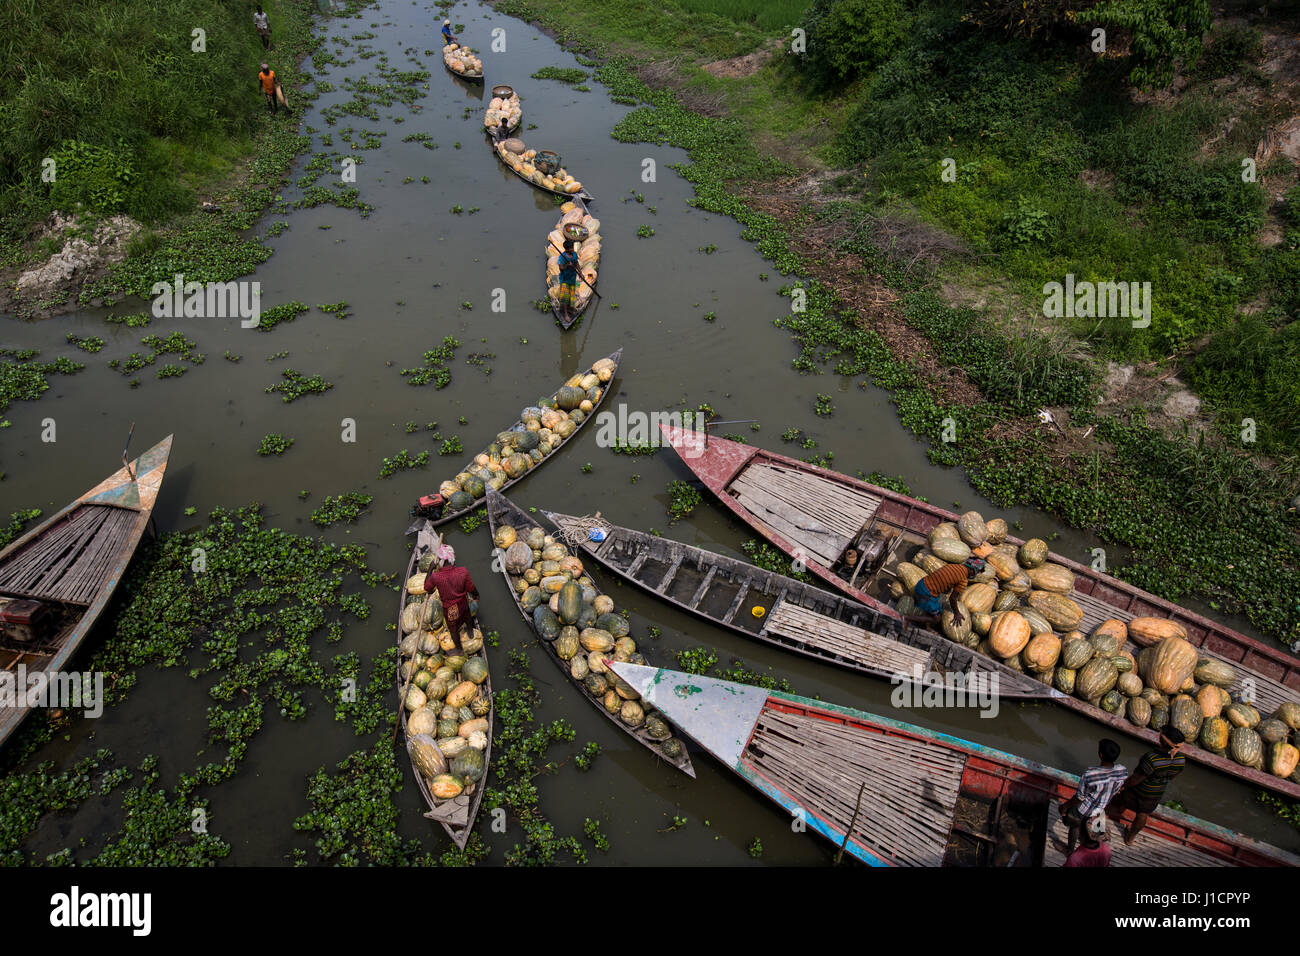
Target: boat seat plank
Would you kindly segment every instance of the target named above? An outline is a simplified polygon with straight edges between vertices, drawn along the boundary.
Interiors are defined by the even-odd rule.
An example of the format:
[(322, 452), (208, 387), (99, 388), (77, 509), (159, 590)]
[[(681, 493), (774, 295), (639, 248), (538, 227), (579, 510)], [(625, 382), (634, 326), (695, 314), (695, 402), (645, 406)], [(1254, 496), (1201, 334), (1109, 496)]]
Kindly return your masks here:
[(782, 600), (776, 604), (769, 614), (765, 630), (813, 647), (824, 649), (866, 666), (909, 675), (918, 664), (924, 672), (928, 668), (931, 656), (927, 650), (886, 638)]
[(881, 503), (880, 498), (863, 491), (818, 476), (796, 471), (769, 462), (755, 462), (741, 476), (788, 499), (806, 503), (817, 513), (824, 514), (847, 533), (854, 534), (869, 520), (873, 518)]
[(731, 484), (732, 491), (758, 492), (782, 503), (789, 508), (816, 520), (838, 534), (848, 537), (854, 537), (862, 527), (870, 512), (857, 506), (847, 505), (825, 500), (806, 490), (798, 490), (781, 484), (763, 480), (747, 471)]

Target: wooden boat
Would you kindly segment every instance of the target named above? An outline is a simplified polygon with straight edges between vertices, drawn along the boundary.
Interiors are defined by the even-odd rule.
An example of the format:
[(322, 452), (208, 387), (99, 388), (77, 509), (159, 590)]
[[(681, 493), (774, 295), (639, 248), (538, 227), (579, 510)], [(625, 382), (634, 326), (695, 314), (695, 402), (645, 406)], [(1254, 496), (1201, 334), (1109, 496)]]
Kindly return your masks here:
[[(932, 631), (907, 626), (895, 617), (789, 577), (761, 569), (746, 562), (661, 537), (612, 524), (604, 520), (543, 511), (563, 537), (617, 576), (640, 587), (680, 609), (747, 638), (852, 671), (893, 680), (960, 674), (963, 686), (976, 687), (971, 681), (978, 675), (998, 674), (996, 682), (990, 682), (999, 698), (1036, 699), (1062, 696), (1059, 691)], [(589, 532), (598, 526), (604, 534), (603, 541), (592, 541)]]
[[(452, 68), (447, 59), (449, 44), (444, 46), (442, 51), (444, 66), (447, 71), (455, 77), (471, 82), (484, 82), (484, 77), (482, 72), (474, 73), (468, 73), (459, 71)], [(457, 49), (462, 49), (472, 54), (473, 51), (461, 44), (457, 44)]]
[[(473, 786), (473, 792), (466, 792), (452, 799), (439, 799), (433, 795), (422, 773), (412, 764), (412, 773), (428, 808), (424, 817), (440, 824), (460, 849), (464, 849), (470, 837), (485, 792), (490, 764), (495, 712), (494, 706), (488, 713), (487, 747), (484, 752), (484, 777)], [(403, 582), (398, 607), (397, 644), (402, 642), (401, 616), (406, 604), (408, 593), (405, 583), (416, 573), (420, 558), (435, 551), (442, 538), (433, 531), (432, 523), (424, 522), (419, 530)], [(399, 718), (404, 740), (407, 733), (407, 712), (400, 699), (405, 683), (398, 668)], [(491, 701), (491, 675), (482, 683)], [(476, 652), (487, 661), (486, 648)]]
[[(493, 102), (502, 99), (511, 110), (521, 107), (518, 95), (509, 85), (502, 84), (493, 87), (492, 92)], [(485, 111), (484, 120), (484, 132), (490, 136), (499, 125), (500, 113), (490, 105)], [(518, 130), (522, 121), (522, 112), (520, 108), (518, 116), (507, 128), (512, 133)]]
[[(628, 726), (604, 707), (601, 699), (593, 696), (582, 681), (573, 677), (568, 663), (559, 657), (553, 641), (542, 639), (540, 634), (538, 642), (548, 656), (585, 699), (589, 702), (616, 727), (639, 744), (692, 778), (695, 776), (690, 756), (683, 747), (677, 756), (668, 755), (663, 748), (664, 741), (655, 739), (648, 734), (644, 725), (634, 728)], [(511, 525), (522, 535), (534, 528), (541, 528), (540, 524), (503, 495), (493, 492), (488, 492), (488, 516), (493, 540), (497, 540), (497, 531), (504, 525)], [(499, 556), (495, 561), (518, 609), (526, 622), (536, 632), (531, 614), (524, 607), (504, 563)]]
[[(0, 551), (0, 612), (31, 613), (40, 621), (35, 633), (0, 626), (0, 671), (12, 681), (16, 694), (32, 686), (29, 678), (38, 673), (51, 675), (63, 671), (111, 599), (148, 525), (168, 462), (174, 436), (170, 435), (128, 464), (123, 467), (54, 515)], [(0, 745), (15, 731), (32, 708), (0, 706)]]
[[(782, 551), (803, 561), (808, 571), (855, 600), (875, 610), (898, 617), (886, 590), (891, 568), (924, 546), (926, 534), (941, 522), (958, 520), (955, 514), (883, 488), (764, 449), (711, 437), (706, 442), (694, 431), (662, 425), (665, 440), (676, 449), (689, 469), (738, 517)], [(1230, 662), (1238, 674), (1229, 690), (1237, 700), (1247, 696), (1266, 716), (1285, 701), (1300, 699), (1300, 660), (1162, 599), (1054, 553), (1048, 559), (1069, 568), (1075, 575), (1075, 590), (1068, 595), (1084, 610), (1080, 630), (1088, 633), (1108, 617), (1127, 621), (1139, 615), (1173, 618), (1187, 628), (1188, 640), (1206, 655)], [(1188, 746), (1183, 753), (1189, 759), (1294, 798), (1300, 798), (1300, 773), (1284, 779), (1240, 764), (1197, 746)], [(1077, 698), (1062, 693), (1052, 699), (1116, 730), (1154, 743), (1159, 735)], [(853, 572), (843, 571), (842, 555), (849, 546), (866, 555)], [(1134, 655), (1140, 648), (1131, 641), (1125, 647)]]
[[(645, 666), (611, 662), (610, 667), (685, 734), (791, 815), (801, 811), (808, 826), (860, 861), (875, 866), (1000, 866), (1047, 867), (1063, 865), (1066, 830), (1060, 815), (1060, 804), (1076, 791), (1076, 776), (963, 739), (852, 709), (753, 686)], [(1197, 818), (1161, 806), (1130, 847), (1111, 828), (1111, 866), (1180, 867), (1203, 866), (1298, 866), (1300, 857)]]
[(503, 145), (499, 143), (493, 143), (493, 152), (504, 167), (534, 188), (570, 200), (581, 199), (587, 202), (594, 202), (594, 198), (584, 186), (576, 193), (570, 193), (548, 187), (531, 179), (513, 166), (502, 156)]
[[(588, 268), (583, 268), (580, 261), (580, 277), (578, 291), (579, 300), (576, 309), (568, 319), (564, 318), (556, 298), (551, 295), (551, 287), (552, 266), (555, 266), (558, 283), (558, 260), (562, 245), (557, 246), (549, 234), (546, 248), (547, 264), (545, 276), (552, 313), (560, 327), (567, 331), (577, 323), (595, 298), (594, 291), (597, 280), (597, 270), (599, 262), (599, 251)], [(584, 200), (579, 196), (572, 200), (576, 208), (580, 210), (584, 217), (590, 216)], [(600, 239), (598, 231), (574, 247), (579, 253), (584, 245), (594, 240), (599, 248)], [(563, 214), (552, 233), (560, 232), (564, 219)]]
[[(452, 510), (450, 500), (444, 503), (440, 494), (422, 500), (415, 510), (436, 526), (468, 514), (482, 506), (482, 498), (467, 506)], [(572, 434), (553, 449), (550, 455), (542, 459), (538, 466), (553, 458), (560, 447), (569, 443), (580, 430), (595, 417), (595, 411), (611, 391), (610, 385), (616, 376), (621, 359), (622, 348), (603, 358), (614, 363), (613, 375), (603, 389), (599, 399), (593, 406), (592, 412), (586, 415), (577, 425)], [(502, 484), (498, 490), (504, 490), (531, 474), (535, 468), (530, 468), (527, 472)], [(522, 417), (508, 430), (521, 430), (525, 427)], [(473, 457), (465, 464), (462, 473), (475, 466)], [(417, 531), (418, 521), (408, 528), (407, 534)], [(591, 374), (596, 362), (592, 367), (583, 374)]]

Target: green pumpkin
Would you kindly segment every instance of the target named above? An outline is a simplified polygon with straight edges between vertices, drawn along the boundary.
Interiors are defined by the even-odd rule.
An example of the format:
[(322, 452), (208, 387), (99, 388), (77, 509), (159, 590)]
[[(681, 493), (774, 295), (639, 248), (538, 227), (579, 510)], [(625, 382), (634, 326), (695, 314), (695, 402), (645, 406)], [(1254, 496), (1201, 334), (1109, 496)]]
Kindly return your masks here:
[(558, 637), (562, 625), (556, 616), (547, 605), (543, 604), (536, 607), (533, 612), (533, 622), (535, 630), (544, 640), (553, 641)]
[(445, 738), (454, 737), (458, 735), (459, 727), (459, 723), (457, 719), (440, 719), (438, 722), (438, 738)]
[(562, 661), (570, 661), (580, 650), (579, 636), (576, 628), (566, 627), (555, 641), (555, 651)]
[(480, 477), (471, 475), (463, 484), (463, 490), (475, 499), (482, 498), (485, 494), (485, 481)]
[(1076, 695), (1084, 699), (1099, 698), (1111, 691), (1118, 679), (1118, 672), (1109, 659), (1101, 656), (1096, 656), (1080, 670), (1076, 679)]
[(583, 609), (581, 586), (575, 581), (570, 580), (561, 587), (558, 600), (559, 618), (563, 624), (572, 625), (576, 624)]
[(1229, 748), (1231, 758), (1240, 764), (1258, 769), (1263, 767), (1263, 744), (1259, 735), (1252, 729), (1245, 727), (1233, 727), (1230, 733)]
[(465, 679), (481, 685), (488, 677), (488, 666), (484, 658), (477, 655), (468, 659), (461, 671), (461, 676)]
[(464, 491), (457, 491), (450, 496), (447, 503), (448, 513), (452, 513), (464, 510), (473, 506), (475, 502), (475, 497)]
[(1125, 697), (1117, 690), (1111, 690), (1104, 695), (1101, 700), (1101, 708), (1111, 714), (1118, 714), (1125, 708)]
[(1151, 706), (1151, 713), (1148, 727), (1158, 732), (1168, 724), (1169, 716), (1169, 707), (1163, 703), (1159, 703)]
[(1148, 726), (1151, 720), (1153, 708), (1148, 702), (1140, 697), (1134, 697), (1127, 700), (1126, 707), (1126, 716), (1131, 723), (1140, 728)]
[(453, 773), (472, 781), (478, 781), (483, 777), (486, 767), (483, 753), (472, 747), (467, 747), (452, 759), (450, 768)]
[(667, 757), (675, 760), (683, 755), (684, 749), (680, 741), (675, 738), (670, 737), (662, 742), (660, 746), (663, 754)]
[(1203, 722), (1199, 736), (1199, 742), (1202, 747), (1216, 754), (1224, 754), (1228, 748), (1230, 733), (1232, 727), (1224, 718), (1215, 716), (1207, 719)]
[(540, 440), (538, 433), (531, 431), (518, 432), (514, 445), (521, 452), (528, 452), (538, 447)]
[(1177, 729), (1182, 732), (1187, 741), (1195, 741), (1199, 736), (1204, 717), (1199, 705), (1194, 699), (1185, 695), (1180, 695), (1172, 701), (1170, 709), (1170, 724)]
[(1075, 669), (1059, 666), (1054, 671), (1053, 683), (1056, 689), (1067, 695), (1073, 695), (1075, 688), (1077, 676), (1077, 672)]
[(1093, 646), (1086, 640), (1075, 638), (1064, 642), (1061, 649), (1060, 660), (1060, 665), (1075, 670), (1083, 667), (1094, 655), (1095, 651)]
[(596, 625), (598, 629), (606, 631), (615, 638), (628, 636), (630, 629), (627, 619), (620, 614), (613, 612), (597, 616)]
[(522, 595), (521, 602), (525, 610), (531, 613), (540, 605), (546, 601), (546, 595), (538, 586), (529, 586)]
[(1104, 633), (1092, 635), (1088, 640), (1095, 650), (1097, 654), (1112, 657), (1117, 655), (1121, 645), (1115, 635)]
[(555, 395), (555, 403), (558, 409), (566, 411), (577, 409), (581, 402), (586, 399), (586, 394), (582, 389), (572, 386), (562, 386)]

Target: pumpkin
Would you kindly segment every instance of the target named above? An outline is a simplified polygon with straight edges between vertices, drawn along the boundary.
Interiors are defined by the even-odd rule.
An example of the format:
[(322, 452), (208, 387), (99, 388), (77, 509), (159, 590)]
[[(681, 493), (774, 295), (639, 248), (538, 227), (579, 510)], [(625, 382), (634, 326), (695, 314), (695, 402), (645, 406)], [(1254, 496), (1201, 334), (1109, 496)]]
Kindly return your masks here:
[(1046, 542), (1041, 539), (1033, 538), (1023, 543), (1019, 548), (1017, 554), (1017, 559), (1020, 565), (1027, 569), (1037, 568), (1045, 562), (1049, 553)]
[(1094, 656), (1095, 650), (1088, 641), (1079, 639), (1065, 639), (1062, 644), (1061, 663), (1065, 667), (1077, 670), (1082, 667)]
[(563, 624), (572, 625), (576, 623), (583, 606), (581, 586), (575, 580), (569, 580), (561, 586), (558, 596), (559, 619)]
[[(1196, 649), (1183, 638), (1171, 635), (1160, 641), (1155, 647), (1154, 652), (1150, 658), (1146, 673), (1142, 674), (1146, 682), (1165, 693), (1171, 694), (1179, 691), (1191, 677), (1198, 660)], [(1129, 632), (1133, 633), (1132, 624)]]
[(409, 738), (425, 735), (433, 738), (437, 731), (438, 720), (437, 715), (430, 707), (426, 706), (411, 714), (407, 722), (406, 732)]
[(532, 551), (525, 542), (515, 541), (506, 550), (503, 562), (507, 571), (513, 574), (523, 574), (530, 566), (532, 562)]
[(1285, 778), (1290, 776), (1295, 772), (1300, 761), (1300, 748), (1284, 742), (1276, 742), (1269, 747), (1269, 770), (1274, 775)]
[(1125, 710), (1125, 697), (1117, 690), (1111, 690), (1103, 696), (1100, 702), (1101, 708), (1107, 712), (1113, 714), (1119, 714)]
[[(1134, 698), (1138, 697), (1144, 688), (1140, 677), (1133, 673), (1120, 673), (1117, 681), (1116, 688), (1127, 697)], [(1112, 658), (1112, 662), (1116, 659)]]
[(1235, 727), (1248, 728), (1253, 728), (1260, 723), (1261, 716), (1256, 708), (1248, 703), (1231, 703), (1224, 711), (1224, 715)]
[(467, 780), (476, 782), (483, 777), (486, 767), (483, 753), (472, 747), (466, 747), (451, 761), (451, 772)]
[(899, 599), (896, 606), (899, 614), (905, 617), (915, 614), (917, 609), (915, 602), (911, 595), (905, 595)]
[(972, 629), (977, 635), (986, 636), (991, 628), (992, 624), (992, 615), (987, 612), (974, 612), (972, 615)]
[(931, 546), (931, 550), (935, 556), (948, 563), (961, 563), (970, 558), (972, 553), (970, 547), (959, 539), (943, 537), (936, 540)]
[(1010, 579), (1004, 582), (1003, 586), (1006, 591), (1019, 595), (1028, 595), (1032, 589), (1032, 583), (1026, 572), (1020, 571)]
[(596, 628), (586, 628), (580, 634), (579, 640), (583, 648), (589, 652), (607, 653), (613, 650), (615, 639), (609, 632)]
[(1015, 593), (1008, 591), (998, 591), (992, 610), (998, 612), (1016, 609), (1019, 607), (1019, 598)]
[(538, 605), (533, 612), (533, 625), (539, 636), (548, 641), (556, 639), (560, 632), (561, 624), (556, 614), (547, 605)]
[(1300, 705), (1292, 701), (1286, 701), (1279, 705), (1274, 715), (1278, 719), (1282, 721), (1293, 730), (1300, 730)]
[(430, 792), (439, 799), (452, 799), (460, 795), (464, 790), (464, 780), (450, 773), (441, 773), (431, 779), (430, 784)]
[(1054, 629), (1050, 621), (1039, 611), (1032, 607), (1021, 607), (1018, 612), (1028, 623), (1033, 634), (1046, 633), (1051, 633)]
[(1225, 719), (1216, 715), (1207, 715), (1200, 730), (1198, 741), (1203, 748), (1217, 754), (1223, 755), (1227, 750), (1232, 727)]
[(1225, 662), (1212, 658), (1201, 658), (1193, 672), (1193, 677), (1198, 683), (1215, 685), (1222, 688), (1230, 687), (1236, 678), (1235, 668)]
[(1000, 658), (1003, 665), (1017, 672), (1024, 673), (1024, 668), (1021, 662), (1020, 655), (1016, 654), (1005, 658)]
[(446, 701), (448, 705), (457, 708), (468, 705), (477, 695), (479, 686), (472, 681), (466, 680), (453, 687), (447, 694)]
[(1064, 595), (1073, 590), (1075, 579), (1073, 572), (1058, 564), (1049, 563), (1029, 569), (1027, 573), (1035, 588)]
[(440, 738), (446, 738), (458, 736), (459, 723), (457, 719), (448, 717), (439, 719), (437, 726), (437, 733)]
[(615, 639), (629, 635), (630, 628), (627, 619), (620, 614), (612, 613), (602, 614), (597, 617), (595, 627), (607, 632)]
[(560, 634), (555, 643), (556, 654), (564, 661), (569, 661), (577, 654), (580, 647), (579, 637), (576, 629), (566, 628), (564, 633)]
[(996, 598), (997, 592), (995, 588), (988, 584), (982, 583), (976, 583), (967, 587), (962, 594), (960, 601), (966, 608), (973, 612), (986, 612), (990, 611)]
[(1169, 706), (1163, 703), (1153, 704), (1151, 710), (1151, 717), (1148, 726), (1155, 731), (1160, 731), (1168, 724), (1170, 712)]
[(467, 739), (473, 732), (486, 732), (489, 728), (489, 723), (487, 719), (482, 717), (477, 717), (463, 722), (459, 726), (457, 735)]
[(960, 536), (957, 524), (954, 522), (941, 522), (933, 528), (927, 534), (927, 542), (930, 546), (937, 540), (941, 538), (955, 539), (960, 540)]
[(1125, 708), (1125, 715), (1130, 722), (1140, 728), (1146, 727), (1150, 722), (1152, 711), (1151, 705), (1140, 697), (1130, 697), (1127, 702)]
[(1189, 696), (1181, 694), (1172, 699), (1169, 719), (1170, 725), (1182, 732), (1187, 741), (1193, 741), (1197, 739), (1204, 719), (1199, 706), (1194, 699)]
[(1132, 640), (1141, 646), (1153, 646), (1169, 638), (1186, 639), (1187, 633), (1183, 625), (1173, 620), (1151, 617), (1135, 617), (1128, 622), (1128, 633)]
[(991, 568), (999, 581), (1008, 581), (1020, 573), (1021, 569), (1014, 559), (994, 550), (985, 559), (989, 568)]
[(631, 727), (639, 727), (644, 721), (644, 711), (641, 705), (637, 701), (631, 700), (626, 700), (622, 704), (619, 710), (619, 719), (625, 725)]
[(1153, 706), (1160, 704), (1168, 705), (1168, 697), (1152, 687), (1144, 687), (1141, 696)]
[(1195, 698), (1201, 708), (1203, 715), (1207, 718), (1220, 716), (1225, 706), (1231, 703), (1231, 700), (1223, 689), (1213, 685), (1208, 684), (1201, 687), (1196, 694)]
[(1134, 668), (1135, 664), (1133, 658), (1125, 652), (1121, 652), (1109, 656), (1111, 661), (1115, 666), (1117, 670), (1120, 674), (1130, 673)]
[(1260, 736), (1264, 743), (1270, 745), (1280, 742), (1285, 742), (1290, 732), (1285, 723), (1275, 718), (1270, 718), (1262, 721), (1253, 728)]
[(926, 572), (916, 565), (909, 562), (899, 562), (895, 572), (909, 594), (913, 591), (917, 583), (925, 577)]
[(479, 656), (474, 656), (468, 660), (461, 670), (462, 677), (476, 684), (481, 684), (488, 678), (488, 666), (486, 660)]
[(528, 586), (520, 598), (520, 602), (524, 609), (531, 614), (547, 597), (540, 587), (534, 586)]
[(412, 685), (408, 687), (404, 700), (406, 709), (410, 712), (414, 712), (425, 706), (427, 702), (427, 697), (423, 691), (417, 686)]
[(426, 574), (418, 574), (410, 577), (405, 584), (405, 590), (412, 595), (421, 595), (425, 594), (424, 585)]
[(1040, 634), (1031, 638), (1022, 651), (1022, 659), (1027, 667), (1031, 670), (1040, 671), (1049, 671), (1054, 668), (1060, 656), (1062, 644), (1060, 639), (1051, 634)]
[(989, 643), (996, 656), (1005, 658), (1017, 655), (1024, 649), (1033, 635), (1026, 619), (1018, 611), (1007, 611), (994, 621), (989, 632)]
[(1036, 590), (1031, 592), (1028, 599), (1030, 606), (1039, 612), (1055, 630), (1066, 631), (1074, 629), (1082, 621), (1083, 612), (1077, 603), (1062, 593), (1048, 590)]
[(957, 525), (958, 534), (961, 540), (970, 547), (974, 548), (984, 543), (988, 533), (986, 524), (982, 516), (977, 511), (968, 511), (959, 518)]
[(1056, 689), (1067, 695), (1074, 695), (1077, 676), (1077, 670), (1070, 668), (1059, 666), (1054, 670), (1053, 683)]
[(583, 390), (575, 386), (564, 385), (556, 392), (554, 398), (558, 408), (567, 411), (577, 409), (586, 396)]
[(1246, 727), (1233, 727), (1230, 733), (1229, 744), (1229, 751), (1232, 758), (1239, 764), (1262, 769), (1264, 753), (1262, 740), (1254, 730)]
[(1114, 687), (1118, 679), (1118, 672), (1107, 657), (1096, 656), (1078, 671), (1076, 682), (1076, 695), (1084, 699), (1100, 698)]
[(470, 707), (473, 714), (477, 716), (486, 716), (490, 713), (491, 707), (491, 701), (489, 697), (485, 695), (482, 688), (479, 694), (471, 703)]
[(1006, 521), (1001, 518), (995, 518), (986, 522), (986, 541), (991, 544), (996, 545), (1003, 543), (1009, 533), (1009, 529)]

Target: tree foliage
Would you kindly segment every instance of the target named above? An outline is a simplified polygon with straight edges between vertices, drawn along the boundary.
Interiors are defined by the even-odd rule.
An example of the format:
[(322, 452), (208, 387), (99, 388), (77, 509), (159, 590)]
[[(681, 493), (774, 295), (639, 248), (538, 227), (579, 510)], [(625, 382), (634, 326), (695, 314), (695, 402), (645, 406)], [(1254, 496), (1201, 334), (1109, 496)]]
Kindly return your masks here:
[(819, 83), (828, 86), (848, 82), (875, 69), (901, 47), (910, 17), (901, 0), (813, 0), (801, 24), (807, 35), (807, 51), (803, 58), (804, 70)]

